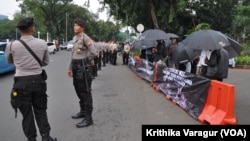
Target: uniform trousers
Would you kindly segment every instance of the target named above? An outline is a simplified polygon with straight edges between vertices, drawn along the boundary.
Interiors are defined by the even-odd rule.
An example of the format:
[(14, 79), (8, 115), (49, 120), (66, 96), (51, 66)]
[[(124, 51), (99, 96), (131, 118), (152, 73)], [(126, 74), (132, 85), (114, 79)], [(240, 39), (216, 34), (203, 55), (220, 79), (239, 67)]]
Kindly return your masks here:
[(47, 86), (46, 81), (40, 76), (42, 75), (32, 75), (30, 76), (15, 77), (14, 80), (14, 84), (13, 88), (17, 91), (17, 95), (20, 96), (20, 105), (18, 109), (19, 109), (23, 117), (22, 124), (23, 129), (25, 136), (29, 139), (36, 138), (37, 134), (35, 122), (36, 121), (39, 130), (41, 135), (44, 134), (49, 134), (50, 129), (51, 129), (49, 124), (46, 109), (47, 111), (47, 93), (46, 95)]
[[(75, 90), (76, 93), (79, 99), (79, 102), (81, 110), (82, 111), (87, 115), (90, 116), (92, 115), (93, 107), (92, 93), (91, 90), (92, 79), (91, 74), (92, 76), (92, 70), (90, 70), (86, 72), (82, 72), (82, 76), (78, 76), (80, 75), (79, 73), (80, 67), (84, 66), (83, 65), (82, 60), (73, 60), (72, 63), (73, 79), (73, 83)], [(84, 74), (85, 73), (87, 74)]]
[(129, 55), (129, 53), (124, 51), (123, 54), (123, 64), (124, 64), (128, 65)]

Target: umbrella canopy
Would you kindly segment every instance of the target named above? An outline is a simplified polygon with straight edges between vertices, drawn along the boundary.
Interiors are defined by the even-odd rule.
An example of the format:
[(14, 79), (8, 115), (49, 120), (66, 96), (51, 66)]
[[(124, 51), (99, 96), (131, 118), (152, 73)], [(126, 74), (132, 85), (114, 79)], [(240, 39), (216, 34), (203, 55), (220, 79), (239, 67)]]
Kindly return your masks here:
[[(133, 47), (136, 48), (140, 49), (143, 48), (148, 48), (157, 47), (157, 41), (155, 40), (156, 41), (152, 40), (135, 40), (133, 43)], [(166, 42), (169, 40), (164, 40), (166, 46), (167, 46)]]
[(156, 41), (150, 40), (135, 40), (133, 44), (134, 47), (140, 49), (145, 48), (156, 47), (157, 43)]
[(228, 51), (229, 57), (230, 58), (232, 58), (240, 55), (240, 51), (241, 52), (243, 48), (242, 47), (238, 42), (224, 34), (218, 31), (209, 29), (210, 30), (200, 30), (192, 33), (185, 38), (182, 42), (185, 46), (188, 46), (188, 49), (186, 49), (188, 56), (193, 58), (200, 54), (201, 50), (216, 50), (222, 48), (223, 48)]
[(180, 64), (183, 62), (192, 61), (192, 56), (188, 56), (190, 55), (187, 53), (188, 48), (187, 50), (188, 47), (184, 45), (184, 44), (180, 42), (179, 44), (178, 42), (178, 44), (174, 50), (172, 56), (172, 58), (175, 64), (179, 65)]
[(233, 39), (229, 37), (227, 37), (228, 41), (229, 39), (230, 45), (225, 47), (225, 51), (226, 49), (229, 55), (229, 58), (233, 58), (240, 55), (240, 54), (243, 49), (242, 45), (238, 43), (238, 42)]
[(201, 30), (194, 32), (189, 35), (182, 41), (184, 45), (185, 45), (191, 48), (199, 50), (216, 50), (230, 45), (230, 43), (226, 36), (222, 33), (221, 32), (209, 29), (205, 30)]
[(166, 33), (169, 38), (169, 39), (174, 38), (179, 38), (179, 36), (173, 33)]
[(163, 30), (157, 29), (150, 29), (145, 31), (140, 35), (140, 36), (138, 40), (135, 40), (134, 44), (132, 45), (136, 48), (140, 48), (139, 49), (143, 48), (143, 49), (147, 48), (156, 47), (157, 45), (157, 40), (164, 40), (164, 41), (166, 45), (170, 42), (169, 39), (170, 36), (165, 32)]
[(141, 40), (155, 40), (153, 41), (157, 40), (159, 40), (163, 39), (161, 40), (169, 39), (169, 37), (165, 31), (158, 29), (150, 29), (145, 31), (141, 34), (140, 39)]
[(179, 36), (173, 33), (166, 33), (168, 37), (168, 40), (165, 40), (166, 47), (167, 46), (170, 44), (171, 44), (171, 39), (178, 39), (179, 37)]

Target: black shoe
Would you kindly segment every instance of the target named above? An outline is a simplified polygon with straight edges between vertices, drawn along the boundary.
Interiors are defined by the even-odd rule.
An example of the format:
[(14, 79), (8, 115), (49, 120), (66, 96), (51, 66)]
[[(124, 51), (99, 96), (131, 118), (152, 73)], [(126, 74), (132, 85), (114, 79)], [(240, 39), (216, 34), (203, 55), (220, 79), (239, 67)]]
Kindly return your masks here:
[(88, 118), (89, 119), (86, 118), (84, 119), (79, 123), (76, 124), (76, 126), (77, 128), (81, 128), (93, 125), (93, 120)]
[(84, 112), (81, 112), (77, 113), (77, 114), (72, 116), (72, 119), (75, 119), (84, 118), (85, 115)]
[(57, 138), (53, 138), (48, 134), (43, 134), (42, 137), (42, 141), (57, 141)]
[(42, 141), (57, 141), (57, 138), (48, 137), (50, 138), (46, 139), (42, 139)]

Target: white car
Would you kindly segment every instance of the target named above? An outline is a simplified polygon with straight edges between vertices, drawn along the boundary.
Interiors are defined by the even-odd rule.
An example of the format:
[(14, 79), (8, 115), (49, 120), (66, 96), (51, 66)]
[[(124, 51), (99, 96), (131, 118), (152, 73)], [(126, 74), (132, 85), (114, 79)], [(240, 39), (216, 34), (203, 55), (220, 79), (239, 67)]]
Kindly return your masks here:
[(55, 54), (57, 49), (56, 50), (56, 45), (52, 42), (47, 42), (49, 53), (50, 54)]
[(69, 40), (71, 41), (68, 41), (67, 46), (67, 51), (71, 51), (73, 47), (73, 40)]

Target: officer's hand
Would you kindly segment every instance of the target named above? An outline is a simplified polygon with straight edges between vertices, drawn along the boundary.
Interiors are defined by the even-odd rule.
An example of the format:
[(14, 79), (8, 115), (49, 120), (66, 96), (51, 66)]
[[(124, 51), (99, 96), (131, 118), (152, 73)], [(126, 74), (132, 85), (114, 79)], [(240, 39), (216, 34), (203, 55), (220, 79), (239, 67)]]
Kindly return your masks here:
[(73, 75), (72, 70), (68, 70), (67, 74), (69, 77), (73, 77)]

